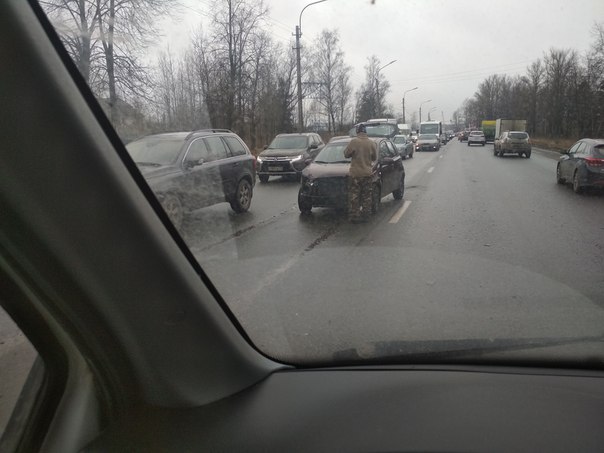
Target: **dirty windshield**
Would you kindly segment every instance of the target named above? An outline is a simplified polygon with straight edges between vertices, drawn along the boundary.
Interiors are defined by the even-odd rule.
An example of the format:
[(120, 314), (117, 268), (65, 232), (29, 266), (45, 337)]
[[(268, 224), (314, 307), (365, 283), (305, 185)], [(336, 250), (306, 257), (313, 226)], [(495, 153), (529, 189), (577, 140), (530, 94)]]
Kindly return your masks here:
[[(600, 0), (504, 0), (496, 9), (483, 1), (305, 0), (39, 0), (42, 7), (106, 117), (125, 144), (151, 189), (219, 294), (257, 348), (274, 359), (296, 364), (443, 361), (546, 363), (588, 366), (604, 363), (604, 72), (604, 2)], [(363, 123), (369, 136), (419, 135), (432, 141), (411, 142), (405, 152), (382, 140), (378, 171), (366, 167), (373, 143), (355, 131)], [(359, 151), (351, 165), (328, 165), (320, 163), (342, 161), (345, 142), (328, 144), (334, 136), (360, 135)], [(194, 166), (166, 165), (187, 152)], [(507, 131), (531, 140), (498, 140)], [(268, 152), (267, 148), (285, 148), (291, 152)], [(481, 141), (467, 135), (480, 130)], [(575, 153), (565, 152), (578, 142)]]

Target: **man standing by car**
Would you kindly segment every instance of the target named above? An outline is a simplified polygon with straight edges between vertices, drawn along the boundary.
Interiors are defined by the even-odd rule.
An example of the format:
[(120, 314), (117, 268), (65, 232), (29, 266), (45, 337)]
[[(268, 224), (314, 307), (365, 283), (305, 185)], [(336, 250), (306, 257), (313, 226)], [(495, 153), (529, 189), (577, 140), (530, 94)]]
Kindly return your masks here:
[(351, 158), (351, 162), (349, 172), (348, 197), (348, 212), (349, 220), (354, 223), (362, 221), (366, 221), (371, 211), (372, 193), (372, 169), (373, 163), (377, 158), (377, 149), (376, 145), (367, 135), (365, 125), (361, 123), (356, 127), (357, 136), (347, 146), (344, 152), (345, 157)]

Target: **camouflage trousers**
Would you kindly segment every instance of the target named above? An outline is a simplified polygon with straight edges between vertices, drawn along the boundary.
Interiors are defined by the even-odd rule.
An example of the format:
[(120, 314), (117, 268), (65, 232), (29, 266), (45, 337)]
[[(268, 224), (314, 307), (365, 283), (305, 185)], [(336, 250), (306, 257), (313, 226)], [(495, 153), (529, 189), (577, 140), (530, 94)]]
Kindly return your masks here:
[(372, 194), (372, 176), (366, 177), (349, 177), (348, 188), (348, 216), (350, 221), (366, 218), (371, 214)]

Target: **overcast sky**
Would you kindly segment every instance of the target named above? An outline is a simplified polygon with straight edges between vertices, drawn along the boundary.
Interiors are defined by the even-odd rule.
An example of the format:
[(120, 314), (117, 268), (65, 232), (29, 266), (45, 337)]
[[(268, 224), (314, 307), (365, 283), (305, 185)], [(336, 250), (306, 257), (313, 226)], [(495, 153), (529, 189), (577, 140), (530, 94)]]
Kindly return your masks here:
[[(344, 0), (329, 0), (306, 8), (302, 16), (302, 46), (309, 46), (323, 29), (338, 30), (346, 61), (354, 70), (352, 80), (355, 91), (363, 81), (367, 57), (374, 54), (385, 64), (393, 60), (397, 61), (381, 71), (392, 85), (386, 101), (400, 113), (403, 92), (417, 86), (417, 90), (407, 93), (405, 99), (407, 118), (420, 107), (418, 103), (432, 99), (422, 107), (424, 114), (434, 106), (432, 114), (440, 119), (443, 111), (446, 122), (465, 99), (473, 95), (479, 83), (490, 74), (523, 74), (528, 64), (541, 57), (550, 48), (572, 48), (583, 54), (593, 42), (592, 28), (595, 21), (604, 22), (604, 0), (503, 0), (497, 1), (391, 0)], [(269, 30), (277, 41), (286, 42), (291, 39), (301, 11), (310, 0), (264, 0), (269, 7)], [(165, 25), (165, 34), (175, 48), (188, 41), (190, 31), (197, 28), (200, 22), (209, 23), (211, 0), (183, 0), (186, 6), (182, 19)]]

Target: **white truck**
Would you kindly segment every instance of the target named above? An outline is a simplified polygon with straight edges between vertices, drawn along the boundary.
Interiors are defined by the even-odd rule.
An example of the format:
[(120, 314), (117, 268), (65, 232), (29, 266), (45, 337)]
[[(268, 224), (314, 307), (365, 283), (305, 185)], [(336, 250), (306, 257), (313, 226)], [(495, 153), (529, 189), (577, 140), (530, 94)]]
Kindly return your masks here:
[(519, 131), (526, 132), (526, 126), (527, 122), (526, 120), (502, 119), (497, 119), (495, 127), (495, 139), (498, 139), (504, 131)]
[(411, 135), (411, 128), (409, 124), (399, 123), (397, 125), (399, 131), (399, 135), (403, 135), (407, 137), (410, 137)]

